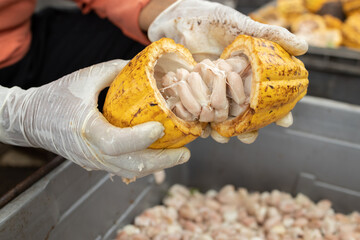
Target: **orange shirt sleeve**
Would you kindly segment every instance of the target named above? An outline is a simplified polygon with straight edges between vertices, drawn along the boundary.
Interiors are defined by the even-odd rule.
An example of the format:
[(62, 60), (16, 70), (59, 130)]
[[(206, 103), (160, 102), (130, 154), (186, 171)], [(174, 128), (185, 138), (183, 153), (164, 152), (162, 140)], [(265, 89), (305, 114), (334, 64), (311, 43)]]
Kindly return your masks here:
[(30, 27), (31, 25), (30, 20), (36, 5), (36, 0), (17, 1), (5, 0), (0, 0), (0, 69), (11, 65), (17, 62), (24, 57), (30, 47), (31, 39), (31, 34)]
[(111, 22), (122, 30), (124, 34), (133, 39), (141, 43), (146, 45), (150, 43), (146, 35), (141, 31), (138, 20), (140, 13), (141, 9), (151, 0), (75, 0), (75, 1), (85, 14), (93, 10), (96, 12), (99, 17), (104, 18), (108, 18)]

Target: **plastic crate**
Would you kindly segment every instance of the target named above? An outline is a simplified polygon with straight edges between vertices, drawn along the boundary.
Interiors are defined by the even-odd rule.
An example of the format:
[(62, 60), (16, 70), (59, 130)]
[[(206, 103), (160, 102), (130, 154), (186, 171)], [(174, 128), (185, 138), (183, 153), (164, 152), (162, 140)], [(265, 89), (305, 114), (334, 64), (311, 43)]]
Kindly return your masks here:
[(360, 107), (353, 105), (312, 97), (306, 97), (295, 106), (293, 113), (295, 121), (293, 126), (287, 129), (272, 125), (261, 129), (258, 140), (252, 145), (242, 144), (234, 138), (227, 144), (219, 144), (210, 139), (199, 139), (188, 145), (193, 155), (188, 163), (168, 170), (166, 181), (160, 185), (156, 185), (152, 176), (138, 180), (128, 185), (122, 183), (120, 177), (114, 177), (112, 181), (107, 174), (100, 172), (88, 172), (67, 161), (58, 167), (0, 210), (0, 240), (31, 239), (113, 239), (120, 227), (132, 222), (135, 216), (139, 214), (145, 209), (160, 203), (170, 185), (179, 183), (205, 190), (210, 189), (217, 189), (226, 184), (233, 184), (238, 187), (242, 186), (250, 190), (262, 191), (276, 189), (294, 194), (302, 192), (315, 201), (326, 198), (332, 201), (335, 209), (345, 213), (355, 210), (360, 211), (360, 128)]

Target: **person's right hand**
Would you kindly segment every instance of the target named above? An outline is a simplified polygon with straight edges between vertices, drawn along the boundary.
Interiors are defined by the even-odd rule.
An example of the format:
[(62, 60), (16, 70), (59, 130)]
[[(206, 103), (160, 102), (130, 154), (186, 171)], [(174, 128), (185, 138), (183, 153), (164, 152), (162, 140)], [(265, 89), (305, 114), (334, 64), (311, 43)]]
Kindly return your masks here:
[(112, 82), (128, 61), (115, 60), (96, 65), (77, 71), (51, 83), (38, 88), (32, 88), (26, 91), (16, 87), (9, 89), (0, 86), (0, 142), (22, 146), (39, 147), (63, 156), (88, 170), (103, 170), (130, 179), (147, 175), (154, 172), (186, 162), (191, 155), (187, 148), (153, 150), (146, 148), (163, 135), (164, 128), (160, 122), (149, 122), (129, 128), (119, 128), (110, 124), (97, 109), (97, 101), (99, 93)]
[(287, 29), (277, 26), (264, 24), (257, 22), (245, 15), (232, 8), (216, 2), (200, 0), (178, 0), (160, 13), (150, 25), (148, 29), (148, 37), (151, 42), (156, 41), (164, 37), (171, 38), (177, 43), (181, 44), (188, 48), (198, 62), (206, 58), (213, 60), (219, 58), (225, 47), (229, 45), (238, 35), (246, 35), (266, 39), (277, 43), (283, 47), (286, 51), (295, 56), (304, 54), (308, 49), (308, 45), (306, 41), (289, 32)]

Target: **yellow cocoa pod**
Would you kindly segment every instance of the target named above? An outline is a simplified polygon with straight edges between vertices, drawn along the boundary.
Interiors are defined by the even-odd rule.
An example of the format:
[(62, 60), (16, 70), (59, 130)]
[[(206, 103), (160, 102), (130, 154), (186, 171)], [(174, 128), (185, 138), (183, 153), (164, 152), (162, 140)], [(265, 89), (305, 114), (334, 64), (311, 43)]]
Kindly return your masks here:
[(325, 0), (304, 0), (306, 8), (310, 11), (314, 13), (318, 12), (327, 1)]
[(342, 4), (342, 5), (343, 10), (347, 16), (353, 15), (355, 13), (360, 13), (360, 0), (341, 0)]
[(327, 29), (325, 20), (322, 16), (310, 13), (306, 14), (304, 14), (295, 19), (291, 25), (291, 32), (295, 33), (302, 32), (309, 32), (311, 35), (311, 32), (318, 30), (323, 30)]
[(360, 25), (359, 27), (360, 20), (360, 13), (356, 13), (347, 18), (347, 19), (343, 25), (342, 29), (343, 39), (343, 45), (344, 45), (351, 48), (355, 48), (359, 49), (360, 47)]
[(256, 11), (249, 14), (249, 17), (258, 22), (266, 24), (275, 25), (287, 28), (289, 25), (287, 19), (282, 16), (277, 9), (276, 6), (268, 5)]
[[(110, 87), (104, 105), (104, 115), (111, 124), (120, 127), (129, 127), (149, 121), (159, 121), (165, 126), (165, 135), (150, 146), (150, 148), (175, 148), (183, 146), (200, 136), (207, 124), (196, 121), (192, 122), (187, 122), (177, 117), (168, 107), (160, 91), (161, 86), (155, 81), (170, 71), (174, 72), (179, 68), (184, 68), (191, 71), (196, 64), (190, 52), (184, 47), (169, 39), (164, 38), (151, 44), (130, 61), (118, 75)], [(265, 126), (285, 116), (306, 93), (308, 82), (307, 73), (301, 61), (290, 55), (281, 47), (277, 44), (266, 40), (240, 35), (224, 51), (221, 57), (225, 59), (238, 54), (244, 54), (249, 58), (253, 71), (253, 79), (250, 106), (243, 115), (237, 117), (218, 124), (212, 124), (213, 129), (222, 135), (228, 137), (255, 130)]]
[(340, 0), (305, 0), (305, 5), (306, 7), (310, 12), (315, 13), (321, 15), (331, 15), (339, 19), (343, 19), (344, 16), (342, 8), (342, 4)]
[(119, 127), (129, 127), (150, 121), (157, 121), (162, 123), (165, 128), (165, 135), (152, 144), (149, 148), (177, 148), (185, 145), (198, 137), (201, 133), (206, 124), (195, 122), (187, 122), (176, 116), (168, 107), (165, 100), (160, 92), (154, 75), (155, 69), (157, 74), (165, 73), (169, 71), (176, 71), (176, 69), (181, 67), (190, 70), (196, 63), (191, 54), (184, 46), (177, 44), (171, 39), (164, 38), (151, 44), (133, 58), (123, 69), (118, 75), (111, 85), (107, 94), (103, 110), (105, 118), (112, 124)]
[(222, 53), (221, 58), (226, 59), (241, 54), (247, 55), (252, 68), (252, 82), (250, 98), (250, 105), (243, 115), (218, 123), (212, 123), (211, 127), (224, 137), (230, 137), (244, 133), (253, 131), (263, 127), (282, 118), (292, 110), (301, 98), (306, 95), (308, 84), (308, 73), (302, 62), (295, 57), (290, 55), (279, 45), (273, 42), (266, 40), (243, 35), (239, 35)]
[(335, 48), (339, 47), (342, 42), (341, 25), (342, 24), (340, 20), (330, 15), (321, 16), (319, 15), (308, 13), (310, 14), (305, 14), (299, 17), (292, 23), (291, 27), (291, 31), (295, 34), (304, 38), (310, 45), (320, 47), (324, 47)]
[(299, 16), (300, 16), (308, 11), (307, 10), (306, 8), (303, 0), (278, 0), (276, 1), (277, 5), (277, 9), (282, 16), (285, 17), (290, 24)]
[(340, 30), (342, 26), (342, 24), (343, 24), (341, 20), (331, 15), (324, 15), (323, 18), (326, 24), (327, 28), (332, 29), (338, 29)]

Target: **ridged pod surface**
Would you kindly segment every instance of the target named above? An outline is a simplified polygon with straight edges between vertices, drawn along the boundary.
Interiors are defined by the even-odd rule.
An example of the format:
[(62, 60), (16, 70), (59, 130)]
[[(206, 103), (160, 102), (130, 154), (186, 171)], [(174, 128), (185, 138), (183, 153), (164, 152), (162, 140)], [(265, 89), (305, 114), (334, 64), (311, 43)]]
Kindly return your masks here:
[(302, 62), (293, 56), (289, 55), (282, 47), (275, 43), (267, 40), (241, 35), (222, 52), (221, 58), (226, 59), (236, 54), (243, 53), (248, 57), (252, 67), (252, 88), (250, 98), (250, 107), (246, 110), (244, 114), (221, 123), (212, 123), (212, 128), (218, 132), (221, 136), (229, 137), (256, 130), (276, 121), (284, 116), (295, 107), (296, 103), (306, 94), (308, 85), (308, 73)]
[(154, 75), (155, 66), (159, 58), (164, 54), (174, 53), (178, 59), (182, 59), (183, 64), (187, 64), (191, 69), (196, 63), (190, 52), (186, 48), (170, 39), (164, 38), (153, 43), (147, 47), (129, 62), (118, 75), (110, 87), (104, 105), (104, 117), (112, 124), (119, 127), (129, 127), (150, 121), (157, 121), (162, 123), (165, 128), (165, 135), (152, 144), (149, 148), (175, 148), (183, 146), (188, 143), (197, 138), (201, 133), (206, 124), (202, 124), (198, 122), (187, 122), (179, 118), (168, 108), (164, 98), (158, 89)]

